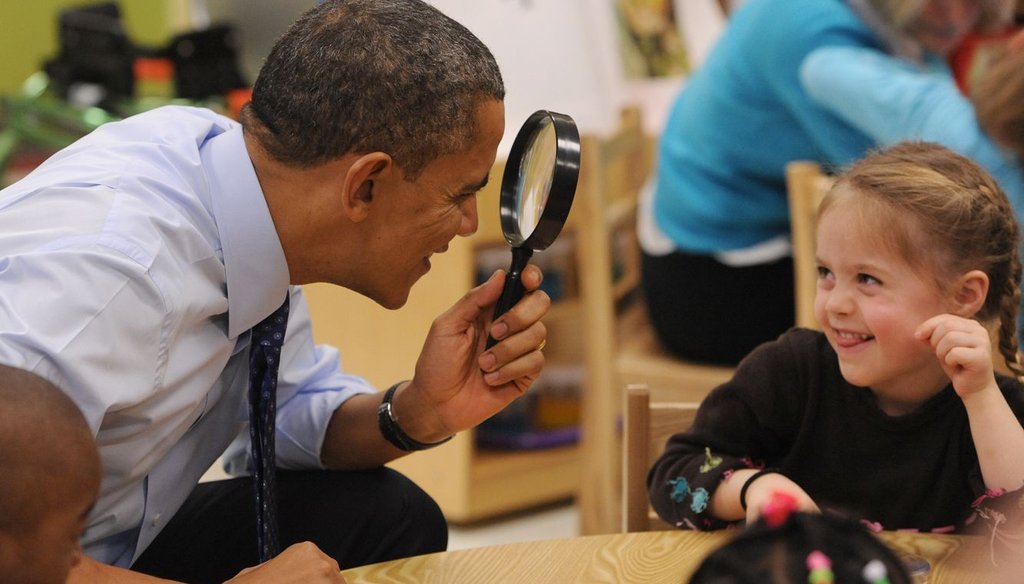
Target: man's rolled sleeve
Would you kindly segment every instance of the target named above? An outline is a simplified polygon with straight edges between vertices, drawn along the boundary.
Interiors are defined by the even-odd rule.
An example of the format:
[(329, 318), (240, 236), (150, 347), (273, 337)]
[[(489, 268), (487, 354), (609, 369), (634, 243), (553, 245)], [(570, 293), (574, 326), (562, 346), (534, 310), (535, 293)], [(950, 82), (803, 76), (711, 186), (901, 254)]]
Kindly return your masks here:
[[(292, 289), (291, 308), (279, 375), (276, 423), (276, 458), (278, 468), (295, 470), (306, 469), (322, 469), (321, 452), (328, 425), (335, 410), (344, 402), (355, 395), (375, 393), (376, 389), (363, 378), (342, 373), (339, 352), (329, 345), (314, 345), (307, 304), (300, 290)], [(235, 440), (225, 455), (225, 469), (232, 475), (248, 473), (249, 456), (248, 430)]]

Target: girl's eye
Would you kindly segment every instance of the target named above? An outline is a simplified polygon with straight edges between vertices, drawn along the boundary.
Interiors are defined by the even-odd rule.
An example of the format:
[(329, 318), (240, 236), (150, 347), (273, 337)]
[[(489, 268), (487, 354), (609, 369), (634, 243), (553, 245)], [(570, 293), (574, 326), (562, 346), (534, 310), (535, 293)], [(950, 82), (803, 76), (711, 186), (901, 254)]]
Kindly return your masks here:
[(817, 271), (819, 280), (831, 279), (832, 275), (831, 270), (823, 266), (818, 266)]
[(863, 284), (874, 285), (878, 285), (882, 283), (879, 280), (872, 276), (864, 273), (860, 273), (857, 277), (858, 281)]

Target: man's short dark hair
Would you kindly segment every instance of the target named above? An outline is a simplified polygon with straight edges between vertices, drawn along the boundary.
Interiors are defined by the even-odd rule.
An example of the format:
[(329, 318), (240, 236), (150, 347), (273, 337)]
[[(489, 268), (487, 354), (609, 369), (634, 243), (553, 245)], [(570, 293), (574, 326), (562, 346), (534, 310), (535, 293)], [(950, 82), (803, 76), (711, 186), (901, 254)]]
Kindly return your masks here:
[(414, 179), (425, 165), (439, 156), (461, 151), (474, 139), (476, 108), (484, 99), (504, 100), (504, 88), (499, 68), (488, 48), (463, 26), (420, 0), (329, 0), (304, 13), (274, 45), (254, 85), (251, 103), (242, 112), (242, 124), (276, 160), (290, 166), (305, 167), (321, 164), (350, 153), (387, 152), (409, 177)]
[(0, 365), (0, 482), (0, 532), (11, 534), (33, 533), (44, 516), (65, 503), (56, 499), (65, 494), (53, 487), (56, 477), (75, 477), (70, 484), (77, 483), (80, 489), (89, 479), (99, 484), (100, 464), (92, 431), (78, 407), (68, 396), (48, 381), (31, 372), (6, 365)]

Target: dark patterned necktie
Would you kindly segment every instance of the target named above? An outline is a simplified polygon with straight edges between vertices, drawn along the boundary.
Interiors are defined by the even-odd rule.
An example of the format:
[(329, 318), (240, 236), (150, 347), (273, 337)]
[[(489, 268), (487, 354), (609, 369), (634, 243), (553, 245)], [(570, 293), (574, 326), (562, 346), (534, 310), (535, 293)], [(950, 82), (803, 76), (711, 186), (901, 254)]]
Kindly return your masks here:
[(275, 425), (276, 393), (279, 361), (288, 318), (289, 302), (287, 296), (282, 306), (251, 330), (249, 405), (252, 470), (257, 512), (257, 534), (260, 564), (276, 556), (279, 550), (275, 492)]

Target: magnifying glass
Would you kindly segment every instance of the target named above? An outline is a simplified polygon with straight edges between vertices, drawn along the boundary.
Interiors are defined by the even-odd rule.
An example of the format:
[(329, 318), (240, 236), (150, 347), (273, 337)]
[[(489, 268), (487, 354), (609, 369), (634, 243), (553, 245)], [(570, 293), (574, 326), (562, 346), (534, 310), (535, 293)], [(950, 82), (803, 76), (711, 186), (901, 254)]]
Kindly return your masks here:
[[(512, 248), (512, 259), (503, 290), (497, 302), (493, 318), (496, 319), (516, 304), (523, 295), (522, 272), (534, 252), (546, 249), (559, 234), (568, 216), (574, 197), (579, 175), (580, 141), (577, 127), (573, 119), (566, 115), (540, 109), (531, 115), (523, 125), (513, 142), (503, 176), (500, 193), (500, 220), (505, 239)], [(497, 341), (489, 337), (485, 347), (491, 348)]]

